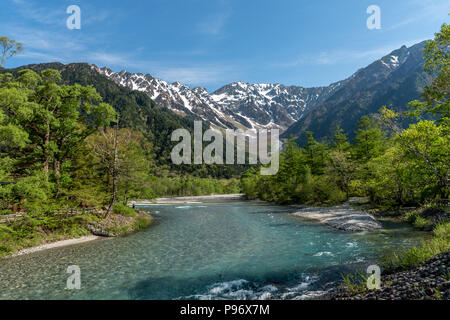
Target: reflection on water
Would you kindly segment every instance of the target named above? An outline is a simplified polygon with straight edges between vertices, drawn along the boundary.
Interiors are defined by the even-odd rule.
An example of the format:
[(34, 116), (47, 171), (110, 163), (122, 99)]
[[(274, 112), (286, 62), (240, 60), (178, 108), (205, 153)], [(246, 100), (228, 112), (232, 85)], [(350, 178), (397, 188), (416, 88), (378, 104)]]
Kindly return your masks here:
[[(386, 251), (416, 244), (422, 235), (399, 223), (385, 223), (385, 229), (372, 233), (351, 234), (331, 229), (289, 214), (289, 209), (259, 203), (230, 202), (183, 206), (161, 206), (149, 208), (158, 222), (148, 229), (127, 237), (114, 239), (104, 239), (69, 247), (58, 248), (13, 258), (0, 260), (0, 299), (289, 299), (310, 297), (322, 289), (324, 284), (340, 279), (340, 273), (360, 268), (365, 268), (376, 260), (377, 256)], [(69, 265), (78, 265), (81, 269), (81, 290), (65, 290), (67, 278), (66, 270)]]

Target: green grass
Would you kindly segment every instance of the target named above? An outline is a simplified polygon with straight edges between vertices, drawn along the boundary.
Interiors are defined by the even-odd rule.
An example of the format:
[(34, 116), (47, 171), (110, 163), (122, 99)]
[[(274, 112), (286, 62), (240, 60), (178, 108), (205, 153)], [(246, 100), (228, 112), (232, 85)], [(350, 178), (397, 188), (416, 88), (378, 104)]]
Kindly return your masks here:
[(120, 225), (108, 227), (106, 230), (116, 236), (123, 236), (142, 230), (146, 228), (151, 224), (152, 220), (151, 215), (146, 215), (148, 216), (136, 216), (134, 220), (130, 223), (125, 225)]
[(132, 217), (136, 217), (136, 213), (134, 209), (127, 206), (119, 202), (118, 202), (114, 204), (113, 212), (116, 214), (119, 214), (125, 216)]
[(445, 239), (450, 240), (450, 222), (444, 222), (444, 223), (437, 224), (433, 230), (433, 235), (438, 238), (442, 238)]
[(342, 282), (341, 284), (349, 293), (354, 294), (362, 293), (368, 291), (367, 284), (368, 275), (361, 271), (356, 271), (358, 272), (352, 273), (342, 274)]
[(0, 257), (12, 254), (22, 249), (39, 245), (50, 242), (72, 238), (77, 238), (91, 233), (85, 227), (88, 223), (97, 219), (97, 217), (85, 214), (87, 215), (67, 217), (61, 216), (33, 215), (27, 216), (15, 222), (8, 224), (0, 224)]
[(152, 222), (151, 216), (147, 216), (149, 217), (138, 217), (135, 222), (133, 228), (134, 226), (134, 230), (137, 231), (147, 228)]
[(415, 228), (423, 230), (429, 227), (431, 227), (432, 223), (426, 219), (420, 216), (417, 216), (413, 224)]
[(450, 250), (450, 222), (446, 222), (437, 225), (433, 230), (433, 238), (428, 240), (423, 241), (419, 247), (415, 247), (396, 252), (390, 255), (382, 256), (381, 261), (384, 270), (388, 271), (401, 270), (412, 268), (440, 253)]

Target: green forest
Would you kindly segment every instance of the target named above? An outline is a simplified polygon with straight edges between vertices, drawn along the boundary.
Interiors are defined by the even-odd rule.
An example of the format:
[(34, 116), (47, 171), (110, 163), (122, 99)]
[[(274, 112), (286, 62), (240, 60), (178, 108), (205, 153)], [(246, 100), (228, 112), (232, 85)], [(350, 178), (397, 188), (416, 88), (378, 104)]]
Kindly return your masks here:
[[(434, 40), (427, 42), (424, 52), (425, 71), (434, 77), (433, 83), (425, 88), (421, 101), (410, 101), (407, 112), (399, 113), (383, 106), (377, 115), (362, 117), (357, 124), (353, 141), (349, 141), (346, 133), (340, 127), (336, 127), (330, 143), (315, 141), (313, 132), (306, 132), (306, 144), (300, 147), (291, 139), (286, 141), (280, 159), (280, 170), (276, 176), (261, 176), (256, 168), (246, 171), (241, 178), (241, 187), (248, 199), (260, 199), (281, 204), (302, 204), (316, 206), (330, 206), (343, 203), (351, 197), (366, 197), (369, 201), (369, 210), (385, 217), (393, 217), (412, 224), (418, 229), (432, 231), (430, 239), (424, 240), (421, 246), (386, 255), (382, 260), (384, 270), (407, 269), (450, 249), (450, 225), (448, 221), (449, 193), (449, 160), (450, 150), (449, 113), (450, 55), (448, 48), (450, 41), (450, 26), (444, 24)], [(364, 290), (364, 285), (359, 284), (359, 279), (347, 284), (347, 288), (355, 286)], [(401, 123), (411, 122), (407, 128), (403, 128)]]
[[(239, 179), (235, 178), (234, 168), (203, 166), (173, 166), (170, 162), (170, 151), (173, 144), (170, 140), (171, 131), (182, 127), (192, 129), (192, 121), (175, 115), (171, 111), (160, 109), (144, 94), (119, 87), (93, 72), (84, 64), (71, 66), (76, 69), (62, 69), (62, 64), (51, 64), (46, 68), (20, 68), (12, 70), (0, 69), (0, 217), (18, 213), (22, 218), (0, 226), (0, 255), (44, 241), (88, 234), (86, 226), (93, 222), (97, 222), (116, 214), (133, 215), (125, 206), (130, 199), (151, 199), (162, 196), (189, 196), (220, 193), (239, 193)], [(21, 44), (2, 36), (1, 41), (4, 48), (9, 50), (8, 56), (4, 54), (2, 63), (22, 49)], [(69, 216), (59, 214), (81, 208), (102, 208), (94, 214), (89, 211), (77, 216)]]
[[(329, 205), (340, 203), (352, 196), (368, 196), (373, 205), (387, 208), (399, 206), (421, 205), (430, 203), (447, 205), (449, 193), (449, 91), (450, 75), (448, 46), (450, 42), (450, 27), (444, 24), (441, 31), (434, 40), (427, 43), (424, 53), (426, 71), (435, 76), (434, 81), (423, 92), (423, 101), (413, 101), (408, 104), (409, 110), (403, 113), (398, 113), (386, 107), (382, 107), (379, 114), (362, 117), (357, 124), (353, 141), (349, 141), (345, 132), (337, 126), (329, 144), (315, 141), (313, 132), (307, 132), (307, 143), (301, 147), (291, 140), (286, 141), (280, 160), (280, 169), (278, 174), (273, 176), (260, 176), (255, 168), (244, 173), (241, 180), (243, 192), (250, 198), (258, 198), (283, 204), (287, 203)], [(413, 122), (408, 128), (402, 128), (400, 123), (406, 118)], [(426, 120), (430, 116), (435, 120)]]
[[(170, 161), (170, 132), (181, 127), (192, 130), (193, 122), (160, 108), (146, 94), (120, 87), (102, 77), (85, 64), (48, 64), (10, 70), (0, 69), (0, 216), (15, 213), (23, 214), (23, 218), (6, 225), (0, 224), (0, 255), (53, 238), (62, 238), (87, 234), (85, 226), (93, 221), (99, 221), (115, 214), (133, 215), (125, 207), (131, 199), (152, 199), (163, 196), (188, 196), (242, 192), (250, 199), (257, 199), (284, 204), (301, 204), (327, 206), (343, 203), (351, 197), (368, 197), (372, 208), (384, 210), (412, 206), (439, 210), (448, 206), (449, 188), (449, 89), (450, 77), (449, 60), (450, 27), (444, 24), (434, 40), (427, 43), (424, 53), (426, 71), (435, 78), (432, 84), (425, 89), (422, 100), (409, 102), (409, 112), (397, 113), (386, 107), (381, 108), (379, 114), (361, 117), (351, 142), (342, 129), (336, 128), (330, 143), (316, 141), (313, 132), (307, 132), (307, 143), (301, 147), (291, 139), (285, 140), (280, 159), (280, 170), (276, 176), (261, 176), (257, 167), (239, 166), (174, 166)], [(81, 207), (103, 208), (105, 215), (89, 214), (72, 217), (57, 215), (61, 211)], [(1, 43), (10, 51), (2, 57), (1, 64), (23, 49), (21, 44), (2, 36)], [(409, 215), (409, 219), (419, 226), (426, 226), (428, 222), (419, 213)], [(401, 126), (406, 118), (411, 124), (406, 129)], [(448, 249), (448, 238), (444, 244)]]

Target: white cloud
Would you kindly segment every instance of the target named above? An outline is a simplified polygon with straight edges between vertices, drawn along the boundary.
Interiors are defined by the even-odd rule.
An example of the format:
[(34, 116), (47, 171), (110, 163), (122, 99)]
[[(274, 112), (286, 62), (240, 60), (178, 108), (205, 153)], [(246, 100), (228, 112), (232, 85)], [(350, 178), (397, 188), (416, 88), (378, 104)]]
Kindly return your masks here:
[(99, 52), (93, 52), (88, 54), (88, 60), (98, 64), (104, 64), (108, 66), (121, 66), (119, 65), (125, 66), (131, 64), (132, 59), (128, 59), (122, 55), (118, 54)]
[(209, 35), (219, 35), (222, 31), (225, 26), (230, 14), (225, 12), (226, 13), (213, 14), (197, 24), (197, 29), (199, 33)]
[(226, 63), (213, 65), (209, 64), (187, 65), (173, 66), (173, 62), (159, 61), (141, 60), (127, 54), (116, 54), (100, 52), (95, 52), (88, 55), (88, 62), (101, 66), (105, 65), (113, 69), (119, 70), (126, 69), (130, 71), (130, 69), (143, 73), (149, 73), (153, 76), (169, 82), (179, 81), (184, 84), (193, 86), (211, 84), (222, 83), (228, 79), (237, 78), (237, 73), (234, 67), (227, 67)]
[[(226, 67), (226, 63), (212, 65), (198, 64), (194, 65), (177, 63), (179, 65), (175, 67), (173, 61), (169, 60), (162, 61), (142, 59), (138, 56), (141, 54), (140, 50), (135, 51), (119, 52), (107, 51), (99, 49), (97, 38), (87, 36), (62, 29), (62, 32), (21, 27), (8, 26), (3, 28), (9, 36), (24, 44), (25, 50), (16, 57), (32, 59), (33, 63), (48, 62), (60, 62), (64, 63), (81, 62), (86, 62), (102, 66), (107, 66), (113, 69), (121, 69), (133, 70), (136, 72), (149, 73), (157, 77), (170, 82), (179, 81), (188, 85), (204, 85), (222, 82), (227, 79), (236, 74), (232, 68)], [(194, 54), (200, 54), (196, 52)]]
[(447, 0), (410, 0), (409, 5), (415, 7), (415, 9), (407, 10), (413, 12), (407, 19), (402, 20), (395, 23), (382, 29), (385, 32), (394, 30), (408, 25), (413, 23), (417, 23), (424, 20), (433, 20), (443, 22), (448, 19), (448, 15), (450, 12), (450, 2)]
[(202, 34), (216, 36), (222, 33), (232, 13), (232, 9), (230, 3), (225, 0), (219, 1), (220, 11), (207, 15), (204, 19), (198, 22), (196, 26), (197, 31)]
[(47, 6), (38, 6), (34, 3), (30, 1), (20, 0), (12, 0), (16, 5), (18, 13), (25, 18), (30, 19), (36, 22), (48, 25), (64, 25), (65, 21), (67, 17), (64, 6), (58, 6), (55, 8), (50, 8)]

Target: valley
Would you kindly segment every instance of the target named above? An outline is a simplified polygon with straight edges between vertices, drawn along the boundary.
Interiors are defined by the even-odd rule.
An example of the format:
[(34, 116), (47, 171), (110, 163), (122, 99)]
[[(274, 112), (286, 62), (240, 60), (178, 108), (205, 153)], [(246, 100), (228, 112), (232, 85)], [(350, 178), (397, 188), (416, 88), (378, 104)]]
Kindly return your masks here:
[[(128, 299), (132, 300), (269, 299), (399, 298), (449, 299), (447, 264), (450, 247), (449, 194), (449, 52), (450, 26), (443, 24), (432, 40), (398, 48), (342, 80), (327, 86), (316, 87), (235, 81), (211, 92), (176, 81), (170, 82), (143, 73), (119, 72), (90, 63), (45, 62), (3, 68), (3, 64), (23, 49), (21, 43), (3, 36), (0, 40), (5, 52), (0, 73), (0, 299)], [(385, 283), (383, 289), (370, 287), (366, 270), (382, 270), (391, 280), (415, 278), (424, 288)], [(83, 287), (73, 291), (64, 287), (66, 265), (83, 271)], [(426, 270), (431, 270), (434, 281), (427, 278)]]

